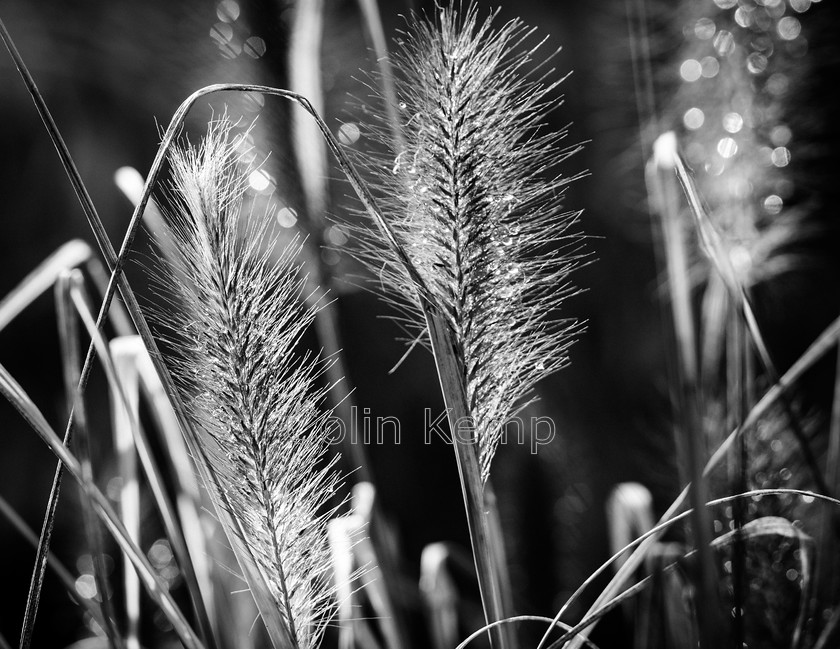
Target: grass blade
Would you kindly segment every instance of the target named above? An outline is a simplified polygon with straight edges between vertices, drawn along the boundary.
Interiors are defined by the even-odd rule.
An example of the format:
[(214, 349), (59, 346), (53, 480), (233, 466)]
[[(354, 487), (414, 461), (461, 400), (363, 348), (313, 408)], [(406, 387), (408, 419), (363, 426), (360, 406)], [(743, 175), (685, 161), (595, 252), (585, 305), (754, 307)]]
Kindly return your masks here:
[[(80, 604), (96, 623), (98, 628), (97, 633), (104, 634), (105, 623), (100, 607), (96, 606), (91, 598), (78, 598), (75, 583), (75, 579), (73, 575), (54, 553), (50, 552), (47, 557), (47, 565), (61, 581), (70, 597), (77, 598)], [(31, 544), (33, 548), (37, 549), (39, 544), (39, 537), (35, 533), (4, 498), (0, 495), (0, 512), (27, 542)]]
[[(680, 154), (676, 149), (676, 138), (670, 138), (670, 149), (668, 157), (682, 186), (697, 227), (704, 252), (724, 281), (730, 291), (731, 297), (736, 303), (750, 333), (752, 340), (764, 369), (774, 383), (778, 381), (779, 375), (759, 328), (749, 297), (735, 269), (728, 251), (721, 235), (704, 210), (701, 198)], [(831, 493), (801, 425), (800, 418), (796, 412), (793, 404), (787, 395), (781, 395), (781, 401), (793, 432), (814, 480), (821, 491), (827, 494)]]
[[(731, 447), (743, 432), (750, 429), (763, 418), (782, 396), (788, 392), (804, 373), (837, 344), (840, 333), (840, 317), (822, 332), (803, 354), (787, 371), (774, 386), (767, 391), (758, 403), (754, 405), (745, 419), (721, 444), (708, 461), (704, 470), (706, 476), (725, 457)], [(660, 522), (651, 535), (644, 538), (623, 566), (619, 569), (588, 610), (587, 615), (591, 614), (620, 592), (624, 584), (641, 564), (647, 552), (660, 537), (663, 530), (660, 526), (679, 514), (685, 503), (687, 492), (687, 487), (679, 495), (660, 518)], [(567, 601), (558, 613), (555, 619), (559, 619), (569, 606), (592, 581), (604, 571), (606, 564), (591, 574), (590, 576)], [(580, 637), (572, 638), (568, 649), (579, 649), (587, 633), (583, 632)], [(537, 648), (543, 648), (547, 639), (548, 631)], [(832, 498), (824, 497), (821, 499), (833, 502)]]
[(120, 548), (132, 558), (132, 563), (150, 597), (162, 610), (187, 649), (204, 649), (203, 643), (199, 640), (165, 586), (159, 579), (143, 553), (129, 538), (125, 529), (106, 497), (95, 485), (85, 478), (80, 462), (65, 446), (38, 409), (25, 392), (4, 366), (0, 363), (0, 392), (10, 403), (37, 435), (62, 462), (74, 479), (83, 487), (85, 494), (91, 501), (97, 515), (103, 522)]
[(706, 448), (701, 407), (703, 398), (700, 388), (697, 355), (697, 342), (689, 281), (688, 258), (679, 202), (679, 188), (672, 175), (673, 157), (676, 146), (676, 137), (672, 132), (659, 137), (654, 145), (654, 154), (646, 169), (646, 178), (649, 193), (660, 216), (666, 249), (667, 272), (672, 306), (673, 325), (677, 341), (677, 404), (678, 438), (676, 446), (682, 471), (682, 481), (692, 485), (689, 495), (693, 512), (692, 531), (699, 556), (700, 569), (697, 577), (699, 596), (697, 611), (701, 648), (710, 649), (719, 644), (722, 624), (717, 586), (718, 576), (711, 549), (712, 527), (706, 509), (702, 506), (708, 499), (708, 486), (703, 478), (703, 467), (706, 455)]
[[(159, 429), (162, 433), (175, 482), (175, 502), (179, 515), (189, 558), (203, 602), (197, 614), (205, 610), (214, 638), (221, 638), (220, 624), (214, 602), (215, 596), (209, 552), (204, 533), (206, 518), (202, 515), (201, 497), (194, 473), (195, 469), (178, 425), (177, 419), (149, 355), (139, 336), (123, 339), (127, 345), (131, 344), (134, 348), (132, 355), (146, 399), (152, 404), (151, 411)], [(191, 580), (190, 570), (186, 570), (185, 578)]]
[[(121, 479), (119, 501), (122, 520), (132, 540), (141, 547), (140, 485), (137, 464), (137, 455), (134, 445), (132, 428), (139, 425), (139, 392), (138, 377), (133, 365), (133, 359), (119, 337), (110, 341), (110, 351), (113, 367), (113, 381), (109, 380), (113, 440), (116, 457), (117, 472)], [(140, 585), (138, 577), (131, 568), (130, 560), (124, 556), (124, 572), (123, 585), (127, 626), (126, 631), (126, 649), (140, 649)]]
[(87, 262), (91, 259), (92, 251), (89, 245), (81, 240), (76, 239), (66, 243), (53, 253), (25, 278), (7, 295), (0, 302), (0, 332), (31, 303), (53, 285), (62, 271), (69, 268), (74, 268)]
[(434, 649), (449, 649), (457, 644), (459, 631), (458, 607), (459, 593), (447, 564), (455, 560), (468, 573), (472, 573), (473, 567), (470, 557), (457, 554), (457, 549), (451, 549), (447, 543), (432, 543), (423, 549), (420, 562), (420, 589), (429, 618)]
[[(492, 530), (483, 489), (484, 484), (478, 459), (477, 444), (474, 432), (470, 427), (466, 440), (464, 436), (464, 423), (472, 421), (461, 376), (458, 358), (454, 352), (456, 344), (444, 319), (427, 305), (426, 319), (450, 426), (460, 479), (481, 598), (486, 620), (490, 623), (505, 619), (501, 572), (504, 568), (497, 564), (498, 550), (494, 545), (495, 536)], [(506, 628), (494, 627), (488, 632), (497, 647), (514, 646)]]
[[(88, 431), (86, 411), (83, 395), (76, 392), (80, 369), (81, 355), (79, 345), (77, 320), (72, 305), (70, 294), (71, 288), (82, 283), (81, 273), (77, 270), (62, 272), (55, 286), (55, 297), (63, 362), (63, 378), (68, 412), (72, 414), (77, 435), (81, 468), (86, 479), (93, 484), (93, 474), (91, 460), (91, 447)], [(100, 598), (103, 618), (103, 629), (112, 647), (125, 647), (116, 622), (116, 616), (110, 594), (101, 533), (89, 501), (82, 497), (83, 523), (93, 562), (93, 573), (97, 592)], [(65, 434), (65, 446), (69, 443), (71, 432), (69, 427)], [(59, 461), (56, 476), (60, 475), (64, 465)]]
[[(96, 347), (110, 385), (115, 408), (122, 416), (115, 415), (115, 436), (120, 435), (115, 441), (116, 448), (123, 456), (121, 460), (124, 479), (128, 480), (128, 486), (124, 485), (121, 500), (129, 510), (122, 513), (134, 527), (126, 526), (130, 533), (134, 533), (132, 540), (139, 544), (139, 486), (136, 473), (135, 449), (151, 488), (155, 503), (161, 516), (168, 537), (185, 579), (202, 634), (207, 638), (212, 638), (210, 627), (202, 595), (188, 551), (183, 531), (165, 486), (161, 470), (153, 455), (147, 436), (139, 423), (138, 378), (133, 358), (126, 358), (126, 351), (131, 352), (131, 343), (127, 349), (120, 349), (122, 343), (115, 341), (123, 363), (118, 367), (88, 308), (81, 286), (76, 285), (70, 288), (70, 297)], [(133, 605), (136, 622), (139, 626), (139, 593), (129, 578), (126, 588), (126, 595), (134, 598)], [(136, 641), (136, 633), (133, 641), (129, 631), (129, 642)], [(130, 485), (134, 473), (134, 487)]]

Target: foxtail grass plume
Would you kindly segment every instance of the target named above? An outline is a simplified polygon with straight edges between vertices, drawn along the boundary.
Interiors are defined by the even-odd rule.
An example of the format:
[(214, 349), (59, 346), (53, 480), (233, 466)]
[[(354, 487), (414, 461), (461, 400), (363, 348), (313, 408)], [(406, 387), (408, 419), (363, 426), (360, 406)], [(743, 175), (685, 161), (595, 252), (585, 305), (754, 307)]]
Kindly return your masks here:
[(196, 427), (216, 485), (225, 493), (215, 495), (239, 525), (243, 543), (248, 546), (284, 620), (292, 646), (301, 649), (316, 647), (333, 610), (334, 588), (331, 581), (325, 506), (337, 490), (336, 456), (328, 457), (328, 413), (321, 408), (324, 391), (313, 385), (326, 364), (311, 355), (296, 353), (300, 339), (314, 318), (316, 308), (304, 306), (301, 294), (304, 284), (295, 260), (301, 245), (296, 240), (280, 251), (269, 214), (251, 215), (243, 207), (251, 168), (242, 162), (238, 148), (243, 138), (234, 136), (232, 123), (224, 117), (212, 122), (202, 145), (175, 149), (171, 155), (173, 208), (166, 234), (172, 240), (174, 254), (164, 262), (163, 287), (178, 305), (162, 324), (169, 328), (177, 359), (170, 364)]
[[(562, 211), (559, 202), (570, 178), (557, 175), (556, 166), (580, 147), (559, 147), (567, 132), (547, 132), (542, 120), (560, 102), (552, 97), (558, 83), (545, 83), (529, 65), (537, 49), (521, 46), (533, 33), (516, 20), (494, 28), (494, 15), (480, 23), (474, 6), (461, 15), (453, 8), (440, 9), (434, 20), (415, 16), (394, 57), (402, 137), (393, 138), (384, 118), (371, 127), (372, 136), (386, 142), (387, 154), (373, 154), (362, 161), (375, 180), (383, 211), (454, 333), (463, 369), (470, 414), (478, 443), (481, 475), (485, 482), (505, 424), (537, 381), (564, 365), (576, 323), (556, 317), (562, 299), (575, 292), (567, 277), (579, 260), (579, 236), (568, 233), (580, 214)], [(405, 312), (402, 324), (416, 332), (424, 326), (418, 290), (393, 251), (369, 236), (362, 257), (374, 271), (393, 302)]]

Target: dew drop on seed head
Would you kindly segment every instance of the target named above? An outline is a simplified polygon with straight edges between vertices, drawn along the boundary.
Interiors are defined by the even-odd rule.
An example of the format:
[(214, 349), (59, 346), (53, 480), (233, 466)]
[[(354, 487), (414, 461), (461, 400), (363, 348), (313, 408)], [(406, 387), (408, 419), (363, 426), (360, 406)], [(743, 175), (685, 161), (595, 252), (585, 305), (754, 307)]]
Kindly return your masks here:
[(535, 364), (535, 369), (539, 371), (543, 371), (545, 370), (545, 366), (544, 362), (541, 360)]
[(394, 165), (391, 172), (395, 175), (398, 174), (401, 166), (401, 160), (406, 151), (402, 151), (395, 157)]

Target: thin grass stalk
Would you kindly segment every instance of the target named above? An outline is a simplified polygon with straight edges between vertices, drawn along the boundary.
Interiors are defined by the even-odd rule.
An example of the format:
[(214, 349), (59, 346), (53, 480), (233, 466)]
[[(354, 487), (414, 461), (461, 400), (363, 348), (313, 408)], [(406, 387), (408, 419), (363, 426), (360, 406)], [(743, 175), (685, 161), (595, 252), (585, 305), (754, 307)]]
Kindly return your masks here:
[[(341, 419), (349, 424), (356, 410), (339, 331), (336, 304), (322, 300), (334, 283), (331, 269), (322, 261), (321, 250), (325, 243), (326, 215), (328, 206), (329, 172), (324, 141), (316, 122), (306, 118), (306, 110), (296, 107), (292, 112), (293, 152), (296, 159), (305, 200), (309, 234), (308, 245), (310, 249), (312, 284), (314, 288), (309, 302), (323, 304), (316, 315), (315, 329), (326, 355), (336, 360), (327, 370), (327, 381), (332, 387), (329, 394), (330, 403)], [(301, 96), (307, 97), (316, 113), (323, 114), (325, 105), (322, 83), (321, 58), (324, 16), (324, 0), (298, 0), (295, 7), (288, 67), (291, 90)], [(359, 481), (373, 482), (372, 466), (364, 445), (354, 444), (348, 435), (342, 449)]]
[(832, 645), (828, 643), (836, 641), (835, 635), (840, 627), (840, 606), (836, 606), (829, 620), (824, 627), (812, 649), (829, 649)]
[[(39, 537), (4, 498), (0, 495), (0, 515), (6, 518), (17, 531), (36, 551), (39, 544)], [(47, 565), (62, 583), (69, 597), (76, 598), (78, 597), (75, 584), (75, 577), (54, 553), (50, 551), (47, 557)], [(93, 600), (86, 598), (77, 598), (80, 604), (96, 623), (95, 633), (101, 637), (105, 637), (105, 623), (100, 606), (96, 605)]]
[[(727, 377), (726, 410), (728, 429), (737, 426), (743, 419), (752, 400), (750, 375), (751, 371), (750, 352), (746, 328), (743, 321), (734, 310), (730, 309), (727, 320), (728, 335), (727, 350)], [(745, 503), (738, 499), (733, 505), (733, 517), (735, 536), (732, 559), (733, 617), (733, 635), (738, 647), (744, 644), (744, 618), (743, 604), (746, 598), (746, 550), (741, 532), (745, 523), (746, 513)], [(729, 463), (729, 482), (735, 492), (743, 492), (747, 490), (747, 472), (748, 462), (746, 440), (742, 434)]]
[[(746, 323), (763, 368), (773, 383), (777, 382), (779, 375), (759, 328), (749, 297), (732, 264), (730, 257), (719, 233), (703, 208), (701, 198), (681, 156), (674, 146), (672, 157), (674, 169), (685, 194), (703, 244), (701, 248), (723, 278)], [(802, 428), (800, 419), (791, 400), (783, 394), (782, 405), (790, 425), (814, 480), (820, 490), (829, 495), (828, 486)]]
[[(227, 84), (206, 87), (194, 93), (184, 101), (174, 115), (156, 155), (140, 202), (135, 209), (118, 256), (115, 252), (69, 152), (29, 71), (16, 48), (4, 24), (0, 20), (0, 34), (31, 96), (53, 142), (111, 272), (110, 278), (96, 323), (97, 329), (102, 327), (118, 285), (124, 301), (138, 331), (151, 353), (160, 377), (170, 398), (192, 452), (201, 460), (199, 467), (210, 466), (207, 458), (197, 439), (175, 387), (162, 361), (154, 340), (133, 293), (122, 271), (128, 253), (131, 248), (144, 209), (164, 162), (167, 153), (190, 108), (199, 97), (223, 90), (254, 91), (284, 96), (297, 102), (315, 117), (334, 154), (345, 161), (350, 181), (365, 206), (372, 205), (372, 198), (326, 125), (312, 108), (307, 100), (292, 93), (264, 86)], [(273, 644), (278, 647), (287, 642), (287, 634), (277, 611), (267, 595), (267, 587), (256, 566), (256, 562), (249, 546), (238, 541), (242, 536), (242, 530), (237, 521), (228, 515), (225, 509), (226, 497), (213, 476), (204, 471), (204, 477), (223, 501), (220, 516), (248, 581)], [(81, 393), (88, 382), (96, 347), (92, 342), (82, 368), (78, 389)], [(389, 229), (382, 219), (383, 230), (389, 234)], [(68, 428), (72, 427), (72, 416), (68, 422)], [(374, 219), (380, 213), (373, 209)]]
[[(63, 364), (63, 379), (68, 412), (73, 413), (74, 423), (73, 433), (77, 439), (78, 454), (84, 477), (93, 485), (94, 481), (92, 458), (92, 446), (89, 434), (84, 396), (75, 392), (80, 370), (81, 357), (77, 316), (72, 303), (71, 290), (83, 284), (82, 274), (75, 268), (71, 271), (65, 271), (59, 276), (55, 290)], [(101, 603), (105, 624), (103, 628), (111, 646), (122, 648), (126, 646), (116, 621), (117, 617), (110, 595), (111, 591), (105, 559), (105, 551), (100, 526), (89, 502), (82, 493), (82, 515), (85, 535), (89, 542), (96, 588)], [(65, 446), (69, 440), (69, 429), (65, 437)], [(61, 461), (58, 465), (63, 469)]]
[[(582, 620), (549, 646), (548, 649), (560, 649), (568, 643), (589, 641), (586, 636), (590, 628), (607, 614), (629, 598), (637, 594), (651, 582), (653, 575), (649, 575), (610, 599), (600, 607), (585, 616)], [(810, 491), (784, 488), (780, 489), (759, 489), (717, 499), (704, 504), (704, 508), (736, 502), (742, 499), (772, 495), (798, 495), (822, 500), (835, 505), (840, 505), (840, 500)], [(654, 536), (658, 537), (668, 528), (692, 515), (690, 509), (660, 524), (616, 554), (602, 566), (600, 571), (635, 544), (640, 546)], [(807, 617), (807, 604), (802, 602), (797, 628), (793, 633), (795, 647)], [(774, 521), (764, 521), (760, 519), (752, 523), (760, 523), (758, 533), (765, 532), (767, 528), (778, 533), (779, 525)], [(784, 528), (785, 536), (792, 536), (802, 541), (809, 537), (791, 525)], [(714, 540), (714, 546), (723, 545), (737, 536), (737, 532), (731, 532)], [(802, 571), (810, 573), (807, 557), (802, 559), (805, 566)], [(696, 553), (696, 549), (686, 554), (686, 558)], [(663, 570), (676, 566), (678, 562), (666, 566)], [(552, 629), (550, 628), (544, 637), (545, 640)], [(807, 591), (807, 583), (803, 587), (803, 592)]]
[[(317, 287), (311, 299), (324, 305), (316, 314), (315, 329), (325, 354), (336, 361), (327, 368), (327, 381), (332, 387), (328, 395), (332, 408), (344, 422), (351, 423), (356, 412), (353, 385), (345, 360), (337, 316), (338, 304), (334, 302), (323, 303), (323, 286), (328, 292), (334, 284), (333, 270), (324, 262), (320, 250), (325, 245), (326, 213), (328, 202), (328, 168), (324, 143), (316, 122), (303, 118), (302, 109), (292, 111), (295, 156), (301, 176), (311, 237), (312, 283)], [(295, 10), (289, 54), (289, 77), (291, 90), (308, 98), (316, 112), (323, 113), (325, 104), (321, 78), (321, 51), (323, 35), (324, 0), (298, 0)], [(407, 624), (403, 608), (397, 605), (399, 594), (397, 590), (397, 557), (392, 556), (389, 544), (383, 541), (379, 527), (373, 526), (368, 528), (378, 549), (378, 569), (381, 573), (384, 602), (392, 619), (382, 623), (388, 646), (393, 649), (410, 647), (405, 631)], [(377, 52), (383, 87), (395, 98), (392, 74), (385, 49), (385, 39), (375, 0), (361, 0), (366, 25)], [(348, 435), (342, 449), (358, 483), (375, 483), (370, 457), (364, 444), (355, 444)], [(386, 520), (377, 499), (373, 502), (377, 518), (383, 526)], [(395, 106), (386, 105), (392, 114), (393, 125), (399, 125)]]
[[(166, 489), (161, 469), (154, 457), (147, 437), (139, 422), (138, 377), (136, 372), (127, 371), (117, 366), (107, 343), (96, 326), (81, 284), (70, 285), (70, 298), (86, 329), (95, 344), (113, 394), (114, 409), (122, 409), (123, 420), (114, 419), (115, 429), (123, 428), (117, 449), (127, 454), (136, 452), (151, 489), (153, 497), (184, 578), (201, 632), (208, 634), (204, 639), (208, 642), (210, 624), (194, 568), (189, 553), (183, 530), (170, 497)], [(122, 512), (130, 523), (133, 519), (134, 528), (126, 526), (130, 533), (134, 533), (132, 539), (139, 547), (139, 485), (136, 467), (132, 469), (131, 464), (136, 462), (136, 457), (131, 457), (123, 467), (130, 479), (133, 470), (135, 477), (135, 486), (121, 502), (127, 503), (129, 509), (135, 508), (133, 514)], [(135, 620), (139, 631), (139, 592), (134, 594)], [(135, 636), (129, 631), (128, 641), (140, 645)], [(135, 585), (129, 580), (126, 590), (127, 597)]]
[[(91, 250), (84, 244), (63, 247), (42, 265), (40, 269), (24, 281), (24, 285), (36, 290), (36, 296), (48, 286), (43, 280), (54, 283), (59, 326), (59, 339), (62, 349), (63, 369), (68, 413), (73, 411), (73, 392), (71, 382), (78, 370), (79, 360), (77, 330), (75, 320), (67, 309), (66, 296), (71, 276), (65, 267), (84, 262)], [(28, 594), (19, 645), (21, 649), (25, 649), (30, 646), (48, 559), (53, 527), (63, 478), (63, 465), (58, 461), (51, 487), (41, 533), (36, 548), (36, 558)], [(83, 511), (85, 525), (92, 547), (91, 555), (94, 559), (94, 573), (97, 589), (101, 596), (103, 630), (114, 648), (123, 646), (114, 622), (115, 617), (108, 593), (103, 551), (98, 528), (89, 518), (89, 511)], [(76, 420), (81, 426), (85, 426), (84, 410), (82, 407)], [(72, 436), (69, 431), (65, 434), (64, 445), (69, 445)], [(57, 277), (54, 272), (63, 266)]]
[[(504, 596), (502, 589), (502, 567), (496, 562), (499, 555), (498, 540), (488, 515), (474, 429), (470, 425), (464, 440), (464, 423), (472, 421), (464, 386), (461, 379), (461, 367), (456, 351), (456, 343), (445, 319), (428, 305), (424, 305), (427, 324), (452, 437), (460, 479), (484, 615), (488, 624), (505, 618)], [(512, 638), (507, 627), (494, 627), (487, 631), (492, 645), (501, 648), (514, 646)]]
[(688, 258), (679, 199), (679, 188), (672, 174), (673, 163), (667, 158), (676, 145), (659, 138), (654, 146), (654, 156), (647, 166), (646, 175), (648, 190), (659, 213), (665, 246), (665, 256), (674, 330), (677, 342), (678, 371), (677, 382), (677, 449), (683, 476), (689, 478), (680, 481), (692, 485), (689, 496), (693, 512), (692, 531), (699, 558), (699, 569), (696, 576), (698, 589), (696, 610), (701, 646), (708, 649), (719, 644), (722, 630), (717, 582), (717, 571), (711, 549), (711, 522), (702, 504), (708, 500), (708, 486), (703, 478), (703, 467), (706, 454), (702, 417), (702, 393), (700, 388), (697, 355), (697, 342), (688, 276)]
[[(209, 624), (217, 641), (222, 637), (222, 624), (215, 605), (215, 589), (212, 577), (212, 564), (204, 534), (206, 519), (202, 512), (201, 498), (192, 463), (174, 413), (148, 353), (139, 336), (132, 336), (130, 340), (135, 349), (133, 356), (135, 365), (145, 397), (151, 405), (151, 411), (167, 450), (166, 456), (172, 468), (169, 473), (175, 476), (175, 501), (190, 563), (195, 574), (198, 589), (202, 596), (202, 610), (206, 611)], [(187, 570), (186, 580), (191, 578)]]
[[(421, 296), (428, 296), (428, 289), (378, 208), (375, 200), (326, 124), (305, 98), (291, 92), (260, 85), (236, 84), (219, 84), (200, 89), (185, 100), (174, 114), (153, 162), (142, 195), (129, 224), (118, 257), (112, 246), (68, 150), (33, 79), (1, 20), (0, 34), (31, 96), (53, 142), (111, 272), (111, 276), (96, 323), (97, 328), (101, 327), (118, 285), (123, 299), (135, 325), (150, 353), (169, 397), (191, 450), (200, 460), (199, 467), (209, 466), (209, 462), (197, 439), (181, 400), (169, 374), (160, 357), (157, 347), (135, 297), (122, 271), (126, 257), (131, 247), (144, 210), (170, 147), (191, 106), (201, 97), (220, 91), (260, 92), (289, 99), (303, 107), (314, 119), (360, 200), (414, 281), (416, 289)], [(227, 514), (223, 505), (220, 516), (247, 577), (262, 617), (274, 645), (281, 647), (287, 638), (282, 622), (266, 594), (267, 590), (264, 580), (256, 569), (256, 561), (248, 546), (237, 541), (243, 532), (236, 521)], [(82, 391), (87, 382), (96, 348), (91, 343), (82, 370), (78, 390)], [(215, 493), (220, 494), (225, 506), (225, 497), (214, 476), (203, 471), (205, 479), (216, 488)]]
[[(488, 624), (472, 633), (457, 646), (456, 649), (465, 649), (468, 645), (488, 631), (509, 624), (528, 621), (537, 622), (546, 622), (555, 627), (569, 631), (573, 629), (570, 625), (543, 616), (527, 615), (520, 615), (506, 618), (502, 620)], [(586, 637), (582, 641), (592, 649), (599, 649), (596, 645)]]
[(55, 455), (83, 489), (86, 497), (90, 500), (96, 514), (105, 525), (121, 550), (131, 557), (134, 569), (139, 573), (145, 589), (167, 618), (186, 649), (205, 649), (204, 645), (192, 629), (178, 606), (140, 549), (131, 540), (108, 499), (85, 475), (79, 459), (70, 452), (26, 393), (4, 366), (0, 363), (0, 392)]
[[(749, 430), (764, 417), (767, 413), (785, 394), (789, 392), (801, 376), (836, 345), (840, 336), (840, 318), (837, 319), (825, 329), (800, 357), (751, 409), (744, 420), (718, 447), (709, 459), (704, 469), (704, 475), (708, 475), (727, 455), (736, 441), (743, 432)], [(662, 516), (656, 528), (638, 544), (638, 546), (602, 591), (588, 610), (586, 615), (590, 615), (619, 592), (624, 584), (640, 566), (647, 553), (660, 537), (663, 530), (660, 526), (679, 514), (686, 500), (688, 489), (686, 486)], [(606, 567), (602, 566), (592, 574), (570, 597), (555, 617), (558, 621), (583, 591)], [(572, 638), (568, 649), (580, 649), (582, 641), (580, 638)], [(547, 640), (547, 632), (539, 644), (538, 649), (543, 649)], [(834, 500), (827, 496), (821, 496), (822, 500)]]

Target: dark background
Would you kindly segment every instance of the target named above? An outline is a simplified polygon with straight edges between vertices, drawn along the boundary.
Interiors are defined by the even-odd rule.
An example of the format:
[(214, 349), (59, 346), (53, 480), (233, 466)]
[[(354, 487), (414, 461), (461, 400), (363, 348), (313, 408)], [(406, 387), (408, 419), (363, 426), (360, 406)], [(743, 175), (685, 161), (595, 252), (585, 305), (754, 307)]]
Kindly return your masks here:
[[(636, 111), (623, 1), (550, 2), (500, 2), (502, 18), (519, 16), (564, 49), (555, 60), (558, 75), (575, 71), (560, 87), (566, 103), (551, 115), (557, 128), (571, 122), (569, 142), (587, 142), (583, 151), (564, 163), (564, 173), (589, 172), (567, 190), (566, 207), (585, 210), (581, 221), (592, 263), (574, 273), (575, 283), (586, 291), (566, 301), (563, 314), (587, 322), (587, 330), (571, 350), (571, 366), (540, 385), (537, 412), (555, 418), (559, 437), (533, 457), (525, 447), (502, 447), (493, 474), (510, 543), (518, 611), (551, 616), (583, 579), (609, 555), (603, 502), (611, 489), (621, 481), (638, 480), (651, 489), (659, 513), (678, 490), (668, 423), (665, 346), (650, 226), (645, 207)], [(0, 13), (49, 104), (114, 243), (119, 241), (132, 209), (113, 184), (113, 171), (126, 164), (146, 171), (159, 141), (159, 129), (189, 93), (210, 82), (260, 79), (282, 85), (288, 13), (269, 2), (243, 3), (242, 20), (269, 45), (260, 67), (243, 56), (226, 60), (208, 34), (217, 17), (214, 2), (68, 2), (6, 0)], [(445, 539), (468, 543), (453, 453), (445, 444), (424, 445), (420, 436), (424, 408), (441, 409), (431, 356), (418, 348), (391, 377), (387, 373), (404, 352), (395, 328), (380, 316), (387, 307), (365, 291), (346, 290), (338, 301), (344, 345), (358, 404), (377, 416), (393, 416), (418, 425), (415, 436), (404, 423), (401, 445), (369, 448), (384, 508), (399, 525), (406, 572), (416, 578), (420, 551), (428, 543)], [(3, 51), (0, 68), (0, 295), (4, 295), (44, 258), (68, 239), (79, 237), (93, 243), (81, 210), (21, 81)], [(0, 334), (0, 360), (59, 429), (63, 411), (55, 314), (51, 296), (45, 295)], [(50, 454), (4, 402), (0, 406), (0, 492), (36, 530), (40, 524), (55, 462)], [(775, 347), (788, 364), (837, 311), (836, 268), (824, 264), (818, 274), (795, 281), (776, 297)], [(347, 93), (363, 94), (355, 77), (372, 66), (355, 3), (345, 0), (328, 4), (324, 56), (330, 124), (348, 115)], [(0, 521), (1, 582), (0, 631), (9, 639), (17, 638), (34, 553), (4, 521)], [(59, 584), (48, 577), (34, 646), (64, 647), (79, 637), (79, 616)], [(75, 486), (67, 483), (53, 547), (71, 568), (84, 546)], [(263, 118), (276, 135), (271, 152), (281, 166), (289, 161), (281, 143), (288, 133), (286, 108), (268, 101)], [(816, 254), (827, 260), (838, 256), (828, 183), (820, 220), (829, 234)], [(401, 26), (408, 2), (379, 3), (388, 34)], [(599, 628), (602, 646), (622, 646), (623, 634), (616, 620)], [(349, 188), (336, 182), (331, 212), (341, 215)], [(209, 111), (199, 106), (190, 131), (199, 134)], [(107, 414), (91, 406), (100, 434), (106, 435)], [(824, 55), (818, 79), (829, 79), (836, 69)], [(823, 26), (834, 24), (836, 11), (819, 5)], [(828, 95), (816, 92), (809, 106), (828, 106)], [(836, 127), (825, 117), (825, 138), (836, 141)], [(130, 276), (141, 291), (145, 276), (133, 267)], [(104, 394), (101, 377), (94, 376), (91, 394)], [(103, 481), (112, 469), (102, 466)], [(796, 304), (793, 316), (784, 304)]]

